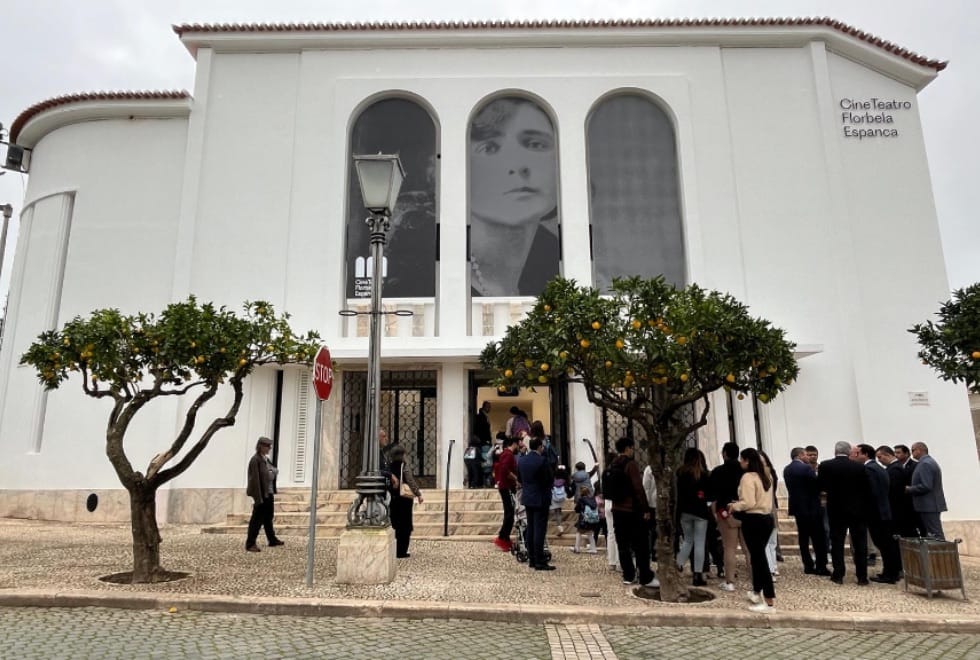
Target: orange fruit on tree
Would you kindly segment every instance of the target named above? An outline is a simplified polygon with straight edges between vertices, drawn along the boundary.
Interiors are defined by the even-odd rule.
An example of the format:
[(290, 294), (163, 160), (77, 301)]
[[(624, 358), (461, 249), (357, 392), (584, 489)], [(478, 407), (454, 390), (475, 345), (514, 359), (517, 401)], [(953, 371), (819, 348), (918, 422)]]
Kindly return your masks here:
[(725, 380), (729, 383), (734, 383), (736, 379), (735, 375), (732, 373), (730, 373), (726, 375)]
[(513, 375), (513, 371), (510, 369), (508, 369), (504, 371), (504, 376), (507, 378), (511, 378)]
[(552, 308), (551, 307), (550, 305), (546, 304), (543, 306), (543, 310), (546, 312), (550, 312)]
[(530, 368), (532, 367), (534, 363), (533, 360), (527, 359), (524, 362), (525, 367)]
[(546, 372), (550, 369), (550, 365), (547, 363), (542, 363), (539, 368), (542, 372)]
[(590, 341), (587, 339), (583, 339), (579, 341), (581, 348), (588, 348), (590, 345)]
[(616, 348), (621, 350), (624, 348), (625, 344), (623, 340), (621, 339), (617, 339), (615, 343)]
[(683, 382), (687, 382), (689, 379), (689, 375), (686, 373), (682, 373), (679, 377), (682, 383)]
[(971, 354), (972, 359), (976, 360), (980, 360), (980, 351), (973, 351)]
[(559, 358), (562, 359), (566, 359), (568, 356), (568, 352), (566, 351), (561, 351), (559, 354)]
[(602, 327), (601, 326), (600, 322), (596, 321), (593, 321), (591, 325), (592, 329), (594, 330), (598, 330)]
[(608, 368), (612, 367), (613, 364), (612, 361), (608, 360), (606, 360), (604, 364), (605, 367)]
[(548, 382), (548, 377), (543, 375), (541, 375), (537, 378), (538, 382), (543, 384)]
[(642, 323), (638, 320), (634, 319), (631, 323), (632, 327), (635, 329), (639, 329), (642, 327)]
[(676, 340), (679, 345), (685, 345), (688, 341), (686, 337), (684, 336), (678, 336)]

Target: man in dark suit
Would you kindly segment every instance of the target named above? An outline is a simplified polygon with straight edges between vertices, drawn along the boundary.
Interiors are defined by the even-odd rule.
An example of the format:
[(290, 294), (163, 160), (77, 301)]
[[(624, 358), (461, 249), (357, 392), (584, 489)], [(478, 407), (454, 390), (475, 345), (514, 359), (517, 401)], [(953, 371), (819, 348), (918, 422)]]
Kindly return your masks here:
[(916, 523), (916, 517), (912, 508), (910, 495), (906, 493), (905, 487), (910, 485), (910, 474), (908, 474), (892, 448), (883, 444), (876, 452), (877, 461), (885, 466), (886, 472), (889, 478), (889, 502), (892, 514), (892, 530), (901, 537), (914, 537), (918, 535)]
[[(789, 514), (795, 518), (801, 556), (804, 566), (804, 573), (828, 576), (826, 536), (823, 527), (823, 519), (817, 483), (817, 475), (808, 461), (807, 451), (798, 447), (791, 450), (791, 461), (784, 469), (784, 480), (789, 496)], [(812, 542), (815, 557), (811, 556), (809, 548)]]
[(867, 474), (863, 466), (850, 458), (852, 450), (850, 443), (841, 441), (835, 444), (835, 457), (820, 463), (818, 474), (818, 489), (827, 494), (827, 506), (831, 536), (832, 581), (841, 585), (845, 574), (844, 555), (844, 540), (850, 531), (852, 556), (858, 585), (869, 585), (867, 573), (867, 510), (870, 494)]
[(912, 457), (918, 461), (912, 476), (911, 483), (906, 489), (912, 497), (914, 510), (918, 515), (925, 536), (945, 540), (940, 517), (947, 509), (942, 480), (942, 472), (937, 462), (929, 455), (927, 446), (921, 442), (915, 442), (911, 448)]
[(548, 564), (544, 556), (544, 542), (554, 477), (549, 465), (543, 455), (543, 443), (541, 437), (532, 437), (529, 443), (529, 452), (518, 461), (518, 476), (522, 486), (521, 502), (525, 507), (527, 518), (526, 540), (528, 547), (528, 559), (529, 567), (536, 570), (554, 570), (555, 566)]
[(901, 569), (901, 562), (898, 544), (894, 538), (893, 519), (889, 495), (890, 491), (889, 476), (886, 471), (875, 459), (876, 449), (869, 445), (861, 444), (858, 449), (868, 475), (871, 497), (869, 509), (868, 528), (872, 540), (881, 553), (882, 563), (882, 571), (878, 576), (872, 577), (871, 581), (893, 584), (897, 582)]

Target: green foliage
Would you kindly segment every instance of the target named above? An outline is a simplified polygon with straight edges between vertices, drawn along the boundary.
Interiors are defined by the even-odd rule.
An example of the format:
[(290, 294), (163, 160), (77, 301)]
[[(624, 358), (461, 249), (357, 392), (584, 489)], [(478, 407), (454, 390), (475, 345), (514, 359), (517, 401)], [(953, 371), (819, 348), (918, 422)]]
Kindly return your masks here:
[(972, 393), (980, 393), (980, 283), (954, 291), (951, 300), (942, 304), (938, 313), (938, 322), (929, 320), (908, 330), (915, 335), (921, 348), (918, 354), (923, 363), (935, 369), (943, 380), (959, 383), (964, 382)]
[(150, 314), (125, 315), (116, 309), (95, 310), (88, 318), (76, 317), (60, 329), (42, 333), (21, 358), (21, 363), (33, 366), (46, 390), (56, 389), (75, 372), (81, 372), (84, 390), (91, 395), (104, 394), (126, 398), (146, 387), (157, 387), (162, 395), (182, 386), (201, 384), (210, 389), (232, 377), (244, 378), (258, 365), (269, 363), (311, 363), (319, 346), (316, 333), (298, 336), (289, 328), (288, 315), (276, 315), (272, 306), (265, 302), (245, 302), (243, 317), (210, 303), (199, 304), (192, 295), (187, 301), (171, 304), (158, 315)]
[(676, 411), (722, 387), (757, 395), (764, 404), (779, 394), (799, 374), (791, 343), (766, 320), (751, 318), (746, 307), (728, 295), (694, 286), (678, 289), (659, 278), (648, 280), (633, 278), (615, 280), (609, 296), (560, 278), (552, 281), (524, 320), (508, 329), (502, 341), (489, 344), (480, 355), (483, 366), (498, 373), (494, 384), (501, 388), (517, 386), (532, 387), (562, 376), (584, 384), (591, 401), (656, 428), (665, 429)]

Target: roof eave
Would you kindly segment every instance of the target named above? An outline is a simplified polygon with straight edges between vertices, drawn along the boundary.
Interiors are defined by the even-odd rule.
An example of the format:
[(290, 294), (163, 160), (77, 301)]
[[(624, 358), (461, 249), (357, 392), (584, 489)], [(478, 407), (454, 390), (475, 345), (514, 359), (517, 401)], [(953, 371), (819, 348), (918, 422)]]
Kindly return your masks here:
[(557, 47), (708, 46), (736, 48), (757, 47), (802, 47), (813, 41), (823, 41), (829, 50), (856, 61), (919, 90), (926, 86), (946, 66), (946, 62), (931, 60), (842, 24), (821, 19), (821, 23), (715, 23), (651, 26), (606, 25), (563, 27), (503, 26), (480, 28), (470, 26), (465, 29), (446, 24), (441, 27), (405, 26), (374, 27), (340, 26), (303, 29), (298, 28), (274, 30), (272, 26), (173, 26), (187, 49), (195, 56), (199, 48), (208, 48), (218, 52), (259, 52), (346, 49)]

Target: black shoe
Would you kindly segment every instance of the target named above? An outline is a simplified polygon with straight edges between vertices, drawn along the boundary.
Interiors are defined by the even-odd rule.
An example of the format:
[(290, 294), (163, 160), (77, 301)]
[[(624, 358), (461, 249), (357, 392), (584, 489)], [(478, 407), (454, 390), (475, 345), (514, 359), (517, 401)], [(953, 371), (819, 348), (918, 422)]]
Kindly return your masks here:
[(700, 573), (695, 573), (693, 577), (692, 584), (694, 586), (707, 586), (707, 582), (704, 579), (703, 575)]
[(396, 558), (408, 558), (412, 555), (409, 553), (405, 553), (403, 554), (398, 554), (397, 553)]
[(809, 575), (816, 575), (817, 573), (816, 569), (812, 567), (805, 567), (803, 571), (804, 574)]
[(897, 578), (893, 578), (886, 576), (878, 575), (873, 577), (869, 578), (871, 582), (881, 583), (886, 584), (895, 584), (899, 581)]
[(776, 557), (776, 561), (779, 562), (783, 562), (785, 561), (784, 558), (782, 554), (777, 552)]
[(261, 550), (257, 546), (253, 545), (254, 546), (250, 546), (246, 547), (246, 551), (251, 552), (260, 552)]
[(841, 585), (843, 584), (843, 578), (841, 577), (833, 576), (833, 574), (830, 578), (831, 581), (836, 584)]
[(269, 547), (282, 546), (286, 545), (285, 544), (282, 540), (276, 539), (273, 540), (268, 543)]
[(859, 580), (857, 581), (857, 585), (862, 586), (867, 586), (870, 584), (869, 580), (865, 579), (863, 580)]
[(828, 577), (832, 575), (830, 571), (825, 567), (823, 568), (816, 568), (814, 574), (818, 576)]
[(533, 570), (546, 571), (556, 570), (556, 567), (554, 565), (546, 564), (538, 564), (533, 566)]

